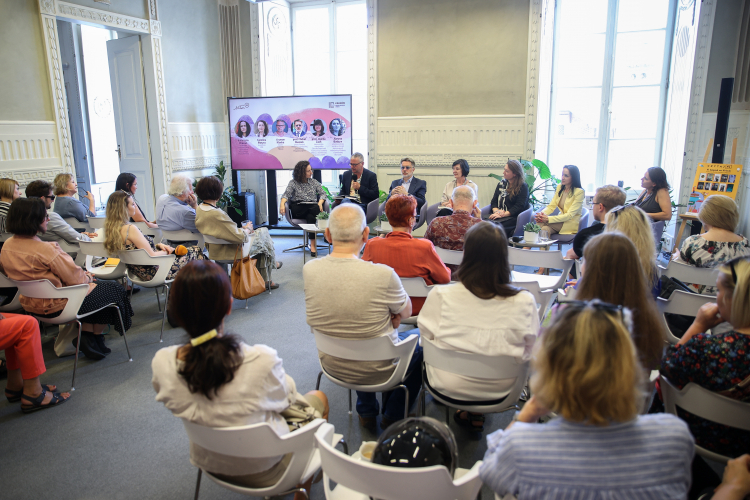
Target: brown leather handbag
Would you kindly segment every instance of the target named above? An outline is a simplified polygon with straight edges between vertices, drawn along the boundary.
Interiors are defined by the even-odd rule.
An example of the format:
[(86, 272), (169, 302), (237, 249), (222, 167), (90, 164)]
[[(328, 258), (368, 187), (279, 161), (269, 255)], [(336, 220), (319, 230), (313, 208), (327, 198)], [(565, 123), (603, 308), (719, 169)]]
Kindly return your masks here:
[(265, 281), (256, 267), (256, 260), (249, 257), (237, 259), (237, 253), (242, 245), (238, 245), (235, 254), (234, 262), (232, 267), (231, 274), (232, 293), (234, 298), (241, 300), (245, 300), (264, 292), (266, 289)]

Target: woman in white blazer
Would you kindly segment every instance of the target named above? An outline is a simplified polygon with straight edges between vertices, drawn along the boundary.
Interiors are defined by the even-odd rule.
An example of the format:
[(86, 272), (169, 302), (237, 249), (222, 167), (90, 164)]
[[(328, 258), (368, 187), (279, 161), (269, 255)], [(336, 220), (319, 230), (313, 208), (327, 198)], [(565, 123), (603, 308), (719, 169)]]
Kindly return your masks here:
[[(549, 235), (558, 234), (577, 234), (585, 194), (580, 181), (580, 172), (577, 166), (567, 164), (563, 169), (561, 183), (549, 205), (535, 215), (535, 220), (543, 229), (549, 231)], [(558, 215), (550, 216), (557, 209), (561, 210)]]

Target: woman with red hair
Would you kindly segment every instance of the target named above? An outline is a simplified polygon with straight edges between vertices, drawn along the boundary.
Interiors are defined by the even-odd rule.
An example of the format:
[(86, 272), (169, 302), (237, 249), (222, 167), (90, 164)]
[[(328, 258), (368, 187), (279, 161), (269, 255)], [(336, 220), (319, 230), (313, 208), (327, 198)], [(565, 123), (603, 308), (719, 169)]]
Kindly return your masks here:
[[(385, 212), (393, 231), (384, 237), (370, 239), (367, 244), (363, 256), (363, 260), (387, 265), (395, 270), (398, 276), (402, 278), (413, 277), (420, 277), (424, 279), (427, 285), (440, 284), (447, 284), (450, 280), (450, 271), (445, 265), (437, 254), (431, 241), (424, 239), (414, 239), (411, 234), (416, 217), (417, 200), (412, 196), (408, 195), (392, 195), (386, 204)], [(412, 297), (412, 315), (418, 315), (426, 298)]]

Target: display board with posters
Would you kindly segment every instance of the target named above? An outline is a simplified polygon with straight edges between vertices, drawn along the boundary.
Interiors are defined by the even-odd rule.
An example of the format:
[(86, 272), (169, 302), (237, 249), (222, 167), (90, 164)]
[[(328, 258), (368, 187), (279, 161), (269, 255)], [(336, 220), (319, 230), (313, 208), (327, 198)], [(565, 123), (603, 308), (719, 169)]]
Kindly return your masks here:
[(688, 204), (687, 213), (698, 213), (703, 200), (709, 196), (716, 194), (725, 195), (735, 199), (739, 186), (742, 169), (742, 165), (730, 164), (699, 163), (698, 165)]
[(352, 151), (351, 95), (325, 95), (320, 96), (263, 97), (257, 98), (228, 98), (228, 106), (231, 164), (233, 170), (269, 170), (292, 169), (301, 160), (308, 160), (314, 169), (347, 169)]

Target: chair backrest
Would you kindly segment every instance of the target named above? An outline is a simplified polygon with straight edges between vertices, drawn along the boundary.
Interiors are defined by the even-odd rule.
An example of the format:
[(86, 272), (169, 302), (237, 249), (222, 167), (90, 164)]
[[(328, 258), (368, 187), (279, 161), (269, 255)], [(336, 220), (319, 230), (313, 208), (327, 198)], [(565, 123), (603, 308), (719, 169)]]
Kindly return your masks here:
[[(679, 391), (667, 378), (662, 375), (660, 385), (666, 411), (677, 416), (676, 406), (696, 416), (716, 423), (747, 431), (750, 431), (750, 404), (726, 397), (704, 388), (694, 383), (689, 383)], [(725, 462), (730, 458), (714, 453), (696, 445), (696, 452), (704, 457), (721, 462)]]
[(92, 229), (100, 229), (104, 228), (105, 224), (106, 217), (88, 217), (88, 221), (89, 225)]
[(76, 218), (72, 217), (62, 219), (66, 222), (72, 227), (75, 229), (82, 229), (86, 232), (91, 232), (91, 229), (88, 223), (83, 223), (77, 220)]
[(285, 203), (285, 210), (284, 217), (287, 222), (291, 225), (298, 228), (300, 223), (306, 223), (306, 220), (300, 219), (293, 219), (292, 213), (291, 213), (289, 201), (287, 200)]
[(679, 280), (685, 283), (689, 283), (702, 285), (715, 286), (719, 271), (715, 268), (701, 268), (678, 262), (670, 261), (666, 268), (660, 266), (662, 274)]
[(119, 253), (119, 257), (124, 264), (129, 265), (135, 265), (158, 266), (158, 269), (154, 277), (150, 280), (145, 282), (139, 279), (135, 274), (128, 272), (127, 275), (130, 280), (139, 285), (149, 287), (155, 287), (163, 285), (174, 261), (176, 257), (174, 254), (161, 256), (152, 256), (144, 249), (123, 251)]
[(152, 228), (148, 226), (145, 222), (134, 222), (133, 224), (140, 230), (142, 234), (152, 236), (155, 245), (162, 242), (163, 236), (162, 231), (158, 228)]
[(427, 296), (434, 286), (441, 286), (437, 285), (428, 286), (422, 277), (413, 277), (411, 278), (400, 278), (403, 287), (409, 297), (427, 297)]
[[(7, 304), (0, 307), (0, 312), (10, 312), (15, 311), (21, 308), (20, 301), (20, 291), (16, 290), (13, 300)], [(16, 288), (15, 284), (4, 275), (5, 274), (0, 273), (0, 288)]]
[(427, 338), (422, 338), (421, 341), (423, 350), (424, 362), (434, 368), (461, 376), (492, 380), (515, 378), (521, 378), (525, 381), (529, 366), (528, 361), (519, 362), (514, 356), (492, 356), (464, 352), (441, 348)]
[(60, 315), (54, 318), (44, 318), (43, 321), (53, 324), (61, 324), (69, 322), (76, 319), (78, 311), (88, 292), (89, 288), (88, 284), (83, 284), (57, 288), (48, 280), (17, 281), (8, 279), (12, 284), (18, 288), (20, 294), (24, 297), (46, 299), (67, 299), (65, 306)]
[(434, 203), (436, 204), (430, 205), (428, 206), (425, 213), (425, 222), (429, 228), (429, 226), (431, 222), (436, 216), (436, 215), (440, 208), (438, 203)]
[(382, 336), (370, 339), (344, 339), (330, 336), (314, 331), (316, 345), (318, 350), (326, 354), (353, 361), (379, 361), (397, 358), (407, 358), (407, 366), (419, 338), (418, 335), (413, 334), (398, 344), (393, 344), (389, 336)]
[(386, 202), (382, 202), (384, 203), (380, 203), (378, 207), (378, 220), (383, 213), (384, 213)]
[(181, 230), (177, 231), (167, 231), (162, 229), (161, 232), (164, 239), (174, 242), (185, 241), (197, 241), (199, 247), (203, 248), (205, 246), (204, 241), (203, 235), (198, 232), (194, 233), (186, 229)]
[(421, 208), (420, 210), (418, 219), (413, 228), (413, 230), (414, 230), (424, 225), (426, 216), (427, 209), (428, 205), (424, 203)]
[(103, 242), (88, 242), (82, 241), (79, 242), (81, 253), (86, 256), (85, 265), (87, 271), (92, 273), (103, 279), (117, 279), (125, 276), (127, 267), (125, 263), (121, 261), (115, 267), (105, 267), (103, 266), (93, 267), (93, 257), (99, 257), (106, 258), (110, 257), (119, 258), (119, 254), (110, 254), (105, 248)]
[(239, 243), (235, 242), (232, 242), (225, 240), (213, 237), (214, 236), (206, 235), (204, 234), (203, 236), (205, 243), (209, 244), (230, 245), (236, 245)]
[(715, 296), (695, 294), (679, 290), (674, 290), (668, 300), (660, 297), (657, 298), (656, 304), (665, 326), (665, 331), (667, 336), (666, 340), (673, 344), (677, 343), (679, 339), (673, 335), (664, 316), (665, 313), (679, 314), (693, 317), (704, 304), (717, 301)]
[(487, 205), (481, 208), (481, 219), (484, 220), (488, 219), (491, 214), (491, 205)]
[(651, 226), (656, 246), (658, 247), (661, 240), (665, 225), (665, 221), (656, 221), (651, 223)]
[[(460, 478), (454, 481), (449, 472), (444, 466), (434, 466), (419, 468), (402, 468), (390, 467), (356, 459), (336, 450), (332, 445), (334, 430), (332, 424), (323, 424), (316, 433), (315, 437), (325, 475), (339, 485), (367, 496), (384, 500), (405, 500), (413, 498), (428, 498), (432, 500), (474, 500), (482, 485), (477, 473), (482, 462), (477, 462), (471, 470)], [(325, 478), (326, 498), (330, 498), (329, 481)]]
[(522, 212), (518, 215), (517, 220), (516, 227), (514, 231), (513, 236), (523, 236), (523, 229), (526, 224), (530, 222), (534, 214), (533, 207), (529, 207), (528, 209)]
[(535, 281), (516, 281), (509, 284), (514, 287), (526, 290), (533, 295), (538, 305), (538, 311), (540, 320), (542, 319), (555, 293), (555, 290), (548, 290), (542, 291), (539, 283)]
[(444, 264), (460, 265), (463, 259), (463, 251), (450, 250), (441, 248), (436, 246), (435, 245), (435, 249), (439, 257), (440, 257)]
[(558, 269), (562, 269), (567, 266), (568, 271), (573, 264), (572, 260), (565, 259), (561, 251), (557, 250), (543, 251), (545, 250), (528, 250), (521, 248), (509, 247), (508, 251), (509, 264), (513, 266), (517, 265), (535, 267), (541, 267)]
[(589, 211), (587, 208), (583, 207), (579, 221), (578, 233), (589, 226)]
[(378, 198), (368, 203), (366, 207), (366, 222), (368, 225), (375, 221), (378, 215), (379, 203)]

